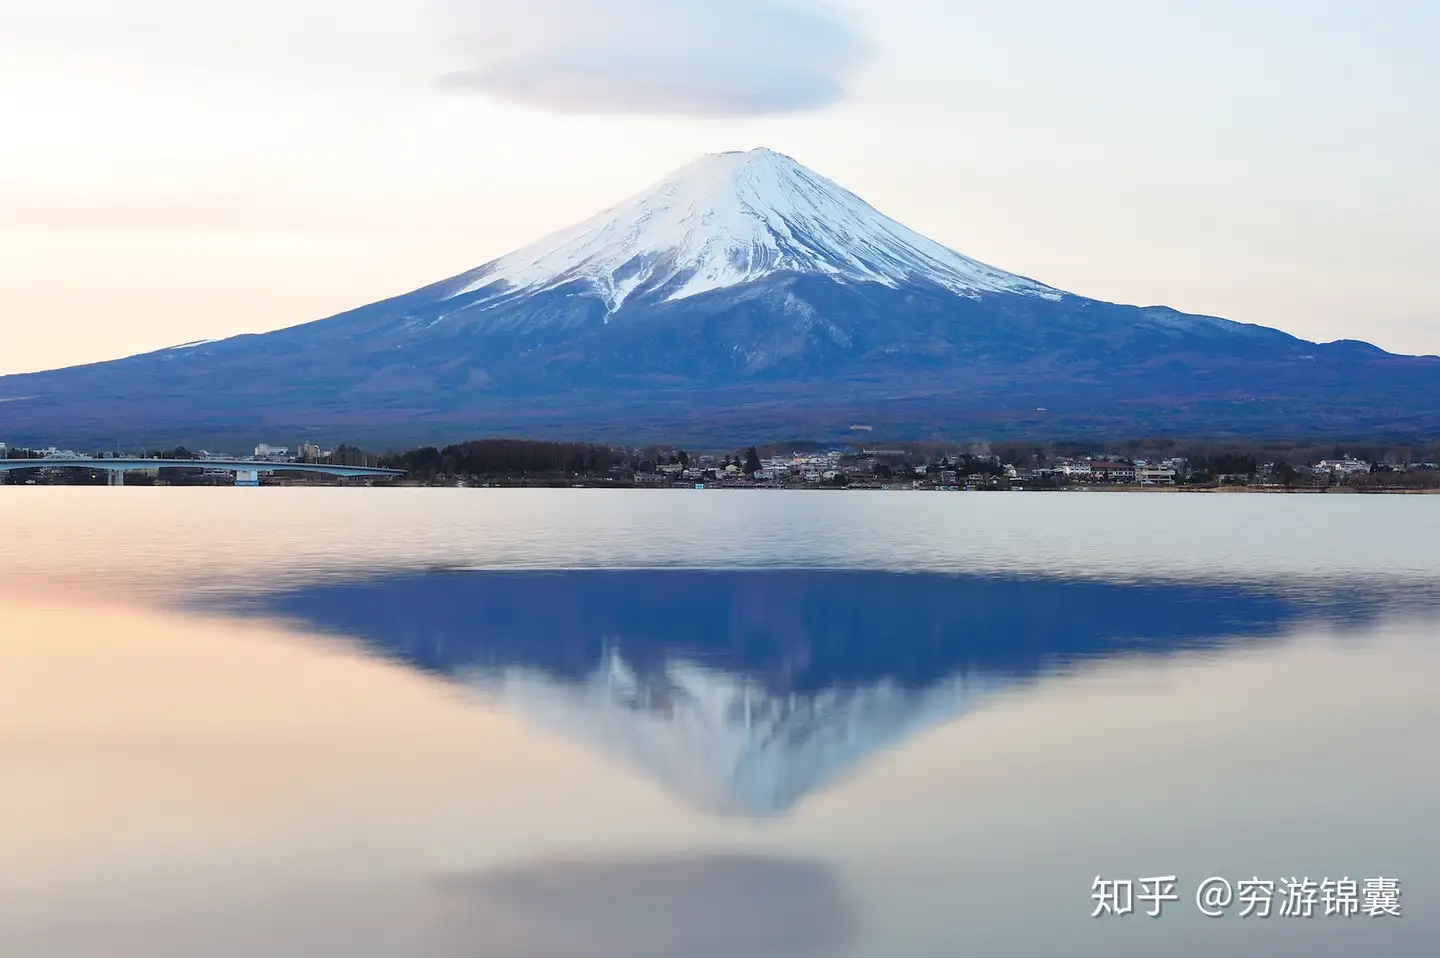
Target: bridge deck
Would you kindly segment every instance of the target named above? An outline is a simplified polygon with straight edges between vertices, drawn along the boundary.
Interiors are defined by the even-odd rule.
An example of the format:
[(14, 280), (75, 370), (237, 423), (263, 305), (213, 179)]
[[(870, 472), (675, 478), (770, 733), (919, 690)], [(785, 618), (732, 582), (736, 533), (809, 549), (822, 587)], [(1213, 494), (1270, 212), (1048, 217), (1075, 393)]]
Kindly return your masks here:
[(44, 458), (40, 459), (0, 459), (0, 471), (37, 468), (75, 468), (119, 472), (165, 468), (179, 468), (221, 470), (239, 473), (308, 472), (347, 477), (399, 477), (407, 474), (402, 470), (328, 464), (230, 459), (179, 460), (108, 458)]

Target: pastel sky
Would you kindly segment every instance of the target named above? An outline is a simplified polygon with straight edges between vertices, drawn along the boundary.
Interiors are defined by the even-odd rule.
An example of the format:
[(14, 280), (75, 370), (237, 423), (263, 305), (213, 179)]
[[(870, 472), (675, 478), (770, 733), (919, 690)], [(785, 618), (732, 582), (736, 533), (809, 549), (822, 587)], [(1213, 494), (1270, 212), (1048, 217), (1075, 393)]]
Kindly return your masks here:
[(1440, 353), (1440, 5), (1427, 0), (1168, 0), (525, 0), (0, 0), (0, 373), (55, 367), (313, 320), (468, 269), (635, 192), (703, 152), (767, 145), (796, 157), (916, 229), (973, 257), (1075, 292), (1117, 302), (1158, 304), (1270, 325), (1313, 339), (1364, 338), (1394, 351)]

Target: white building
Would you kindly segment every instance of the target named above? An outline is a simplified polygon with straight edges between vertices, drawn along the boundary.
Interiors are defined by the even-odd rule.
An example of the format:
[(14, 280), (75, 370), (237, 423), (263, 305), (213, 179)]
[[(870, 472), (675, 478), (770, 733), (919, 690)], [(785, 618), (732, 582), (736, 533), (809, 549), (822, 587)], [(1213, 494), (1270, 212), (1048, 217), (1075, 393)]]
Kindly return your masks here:
[(260, 459), (280, 458), (286, 456), (289, 451), (288, 447), (282, 447), (272, 446), (266, 443), (261, 443), (256, 446), (253, 454), (255, 458)]
[(1136, 467), (1136, 479), (1142, 485), (1165, 484), (1174, 484), (1177, 476), (1176, 471), (1170, 467), (1154, 465), (1146, 465)]
[(1325, 472), (1337, 477), (1344, 477), (1362, 474), (1368, 474), (1371, 466), (1367, 462), (1348, 457), (1338, 460), (1323, 460), (1316, 464), (1315, 468), (1316, 472)]

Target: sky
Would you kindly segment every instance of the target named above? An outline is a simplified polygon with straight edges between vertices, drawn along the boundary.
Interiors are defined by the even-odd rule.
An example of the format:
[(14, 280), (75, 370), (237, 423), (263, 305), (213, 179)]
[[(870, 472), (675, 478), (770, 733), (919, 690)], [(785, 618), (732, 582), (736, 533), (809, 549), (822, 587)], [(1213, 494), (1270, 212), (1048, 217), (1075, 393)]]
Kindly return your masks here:
[(0, 374), (64, 366), (314, 320), (464, 271), (621, 200), (704, 152), (770, 146), (832, 178), (907, 225), (972, 257), (1083, 295), (1265, 323), (1313, 340), (1364, 339), (1396, 352), (1440, 353), (1440, 7), (1429, 0), (1267, 0), (1088, 0), (526, 0), (0, 0)]

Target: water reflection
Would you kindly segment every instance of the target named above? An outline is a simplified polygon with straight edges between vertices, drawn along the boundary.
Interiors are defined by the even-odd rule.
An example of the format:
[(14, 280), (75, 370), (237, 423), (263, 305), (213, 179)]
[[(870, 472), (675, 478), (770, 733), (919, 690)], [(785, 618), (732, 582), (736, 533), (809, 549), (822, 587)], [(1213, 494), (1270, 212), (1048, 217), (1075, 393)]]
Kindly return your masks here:
[(475, 875), (451, 877), (436, 883), (440, 906), (432, 952), (438, 958), (672, 958), (681, 954), (701, 958), (742, 955), (784, 955), (790, 958), (835, 954), (853, 934), (850, 913), (832, 866), (816, 861), (733, 854), (717, 854), (645, 859), (597, 861), (543, 861), (489, 870)]
[(396, 661), (484, 690), (532, 720), (629, 762), (689, 800), (714, 811), (752, 815), (777, 814), (855, 768), (868, 756), (969, 711), (991, 695), (1086, 659), (1119, 655), (1164, 655), (1281, 637), (1303, 622), (1321, 619), (1356, 625), (1377, 615), (1383, 604), (1361, 593), (1310, 595), (1288, 591), (1177, 583), (1126, 584), (1087, 580), (818, 571), (585, 571), (561, 572), (436, 572), (333, 582), (231, 600), (230, 610), (286, 618), (309, 629), (345, 635)]

